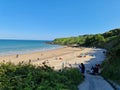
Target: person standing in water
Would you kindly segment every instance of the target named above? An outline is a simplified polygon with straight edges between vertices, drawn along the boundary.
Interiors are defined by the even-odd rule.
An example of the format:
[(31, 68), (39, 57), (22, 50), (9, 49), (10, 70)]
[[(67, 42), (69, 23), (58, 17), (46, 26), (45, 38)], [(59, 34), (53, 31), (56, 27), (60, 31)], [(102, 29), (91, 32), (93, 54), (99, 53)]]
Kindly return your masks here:
[(81, 73), (83, 73), (84, 75), (85, 71), (85, 67), (83, 63), (82, 62), (80, 66), (79, 64), (79, 68), (81, 69)]

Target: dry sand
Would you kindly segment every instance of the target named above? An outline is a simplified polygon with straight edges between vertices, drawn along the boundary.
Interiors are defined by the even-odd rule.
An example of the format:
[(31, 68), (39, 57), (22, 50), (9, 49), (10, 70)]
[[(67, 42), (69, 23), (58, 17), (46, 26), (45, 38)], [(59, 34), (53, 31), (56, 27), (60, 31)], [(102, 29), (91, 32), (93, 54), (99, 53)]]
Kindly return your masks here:
[[(89, 54), (89, 53), (94, 52), (94, 48), (83, 48), (85, 47), (77, 48), (68, 47), (64, 47), (62, 48), (51, 50), (45, 51), (32, 53), (26, 54), (21, 54), (17, 56), (18, 55), (16, 55), (0, 56), (0, 62), (6, 61), (4, 62), (9, 62), (9, 61), (14, 63), (16, 64), (23, 61), (25, 63), (29, 63), (27, 62), (31, 61), (31, 64), (38, 65), (42, 65), (42, 63), (46, 61), (47, 65), (48, 65), (55, 68), (55, 69), (59, 69), (66, 66), (66, 67), (70, 67), (72, 65), (78, 64), (77, 65), (81, 63), (85, 63), (92, 59), (93, 57), (94, 59), (94, 56)], [(83, 57), (80, 57), (81, 56)]]

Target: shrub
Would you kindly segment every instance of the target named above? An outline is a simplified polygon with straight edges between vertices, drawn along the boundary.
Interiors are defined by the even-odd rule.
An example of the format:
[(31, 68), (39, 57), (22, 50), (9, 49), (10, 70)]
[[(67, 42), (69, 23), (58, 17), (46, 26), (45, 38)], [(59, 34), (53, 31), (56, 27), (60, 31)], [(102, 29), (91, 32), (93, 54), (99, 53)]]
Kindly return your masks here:
[(79, 71), (77, 68), (68, 68), (64, 69), (61, 71), (54, 71), (53, 68), (50, 67), (44, 64), (43, 66), (33, 66), (35, 65), (21, 63), (17, 65), (15, 65), (9, 62), (10, 63), (1, 63), (0, 66), (0, 90), (77, 90), (77, 85), (84, 80), (83, 76)]

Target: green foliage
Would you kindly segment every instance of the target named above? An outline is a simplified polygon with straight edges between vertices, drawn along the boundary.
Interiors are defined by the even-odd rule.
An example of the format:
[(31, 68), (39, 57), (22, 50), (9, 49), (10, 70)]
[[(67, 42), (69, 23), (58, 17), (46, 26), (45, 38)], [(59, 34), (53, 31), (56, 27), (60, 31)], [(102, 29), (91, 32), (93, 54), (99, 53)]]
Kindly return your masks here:
[(62, 71), (54, 71), (53, 68), (50, 67), (44, 64), (44, 66), (34, 66), (30, 64), (19, 63), (18, 65), (15, 65), (9, 62), (10, 63), (1, 63), (0, 66), (0, 90), (77, 90), (77, 85), (84, 79), (82, 74), (80, 73), (78, 69), (74, 68), (71, 68), (65, 69)]
[[(91, 46), (94, 47), (92, 46), (106, 48), (107, 45), (107, 48), (111, 48), (112, 44), (111, 46), (111, 41), (112, 41), (117, 38), (118, 38), (118, 37), (120, 34), (120, 29), (115, 29), (110, 31), (109, 31), (102, 34), (89, 35), (85, 35), (76, 37), (60, 38), (55, 39), (53, 42), (56, 44), (66, 45), (79, 44), (81, 46)], [(114, 45), (114, 42), (113, 43)]]
[(63, 38), (55, 39), (54, 42), (56, 44), (66, 45), (79, 44), (80, 46), (84, 46), (82, 45), (87, 46), (101, 46), (105, 41), (104, 37), (100, 34), (95, 34), (97, 35), (86, 35), (77, 37)]
[(98, 34), (94, 35), (91, 35), (86, 38), (85, 43), (84, 45), (87, 46), (96, 46), (97, 47), (103, 45), (101, 44), (105, 42), (105, 41), (104, 37), (102, 35)]
[(116, 29), (114, 29), (107, 32), (103, 33), (104, 38), (107, 38), (120, 35), (120, 28)]
[(114, 81), (120, 84), (120, 36), (117, 32), (118, 35), (116, 36), (112, 36), (114, 37), (110, 39), (106, 45), (107, 50), (108, 48), (107, 60), (105, 60), (105, 61), (102, 66), (103, 66), (103, 70), (101, 74), (102, 76), (106, 78)]
[(84, 44), (85, 40), (87, 36), (79, 36), (77, 37), (62, 38), (58, 38), (53, 41), (54, 43), (54, 44), (67, 45), (76, 44), (80, 44), (80, 45)]
[(109, 58), (111, 59), (105, 60), (107, 61), (103, 63), (103, 72), (102, 70), (101, 74), (104, 78), (112, 80), (120, 84), (120, 60), (116, 58), (111, 58), (113, 59)]

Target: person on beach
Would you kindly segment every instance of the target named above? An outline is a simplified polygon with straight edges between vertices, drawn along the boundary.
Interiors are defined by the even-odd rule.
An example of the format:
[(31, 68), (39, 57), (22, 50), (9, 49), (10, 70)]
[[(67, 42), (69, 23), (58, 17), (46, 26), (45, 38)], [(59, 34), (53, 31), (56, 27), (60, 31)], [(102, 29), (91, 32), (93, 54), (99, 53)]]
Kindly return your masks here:
[(79, 64), (79, 67), (81, 71), (81, 73), (83, 73), (84, 75), (85, 71), (85, 67), (83, 63), (82, 62), (80, 66)]
[(17, 54), (16, 57), (17, 58), (20, 56)]

